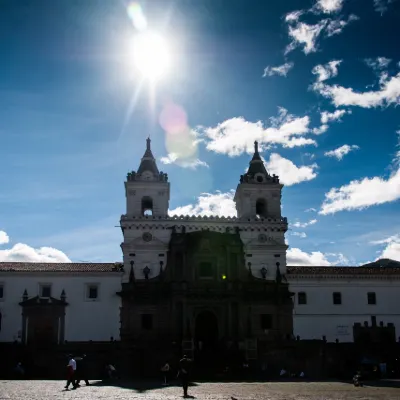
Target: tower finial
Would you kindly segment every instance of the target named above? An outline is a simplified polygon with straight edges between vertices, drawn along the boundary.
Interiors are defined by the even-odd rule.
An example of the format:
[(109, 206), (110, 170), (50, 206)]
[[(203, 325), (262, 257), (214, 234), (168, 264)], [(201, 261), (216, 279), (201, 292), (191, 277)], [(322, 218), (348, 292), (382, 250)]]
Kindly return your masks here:
[(258, 141), (255, 141), (254, 144), (254, 150), (257, 155), (258, 153)]
[(146, 142), (146, 148), (147, 150), (151, 150), (150, 146), (151, 140), (149, 136), (146, 140), (147, 144)]

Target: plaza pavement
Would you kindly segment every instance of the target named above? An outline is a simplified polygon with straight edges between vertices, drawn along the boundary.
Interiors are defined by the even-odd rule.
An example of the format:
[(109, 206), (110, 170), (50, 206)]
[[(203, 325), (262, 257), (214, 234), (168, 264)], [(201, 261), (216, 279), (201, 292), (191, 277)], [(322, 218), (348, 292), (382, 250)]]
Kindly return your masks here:
[[(355, 388), (352, 384), (335, 382), (283, 382), (261, 383), (196, 383), (190, 387), (189, 394), (200, 400), (318, 400), (360, 400), (375, 399), (396, 400), (400, 399), (400, 381), (387, 381), (379, 384), (370, 383), (361, 388)], [(75, 390), (64, 391), (65, 381), (12, 381), (0, 380), (0, 400), (43, 400), (74, 399), (97, 400), (107, 399), (126, 400), (130, 399), (147, 400), (166, 400), (182, 398), (182, 389), (177, 386), (164, 387), (146, 384), (129, 384), (117, 386), (111, 386), (95, 381), (90, 387), (83, 386)]]

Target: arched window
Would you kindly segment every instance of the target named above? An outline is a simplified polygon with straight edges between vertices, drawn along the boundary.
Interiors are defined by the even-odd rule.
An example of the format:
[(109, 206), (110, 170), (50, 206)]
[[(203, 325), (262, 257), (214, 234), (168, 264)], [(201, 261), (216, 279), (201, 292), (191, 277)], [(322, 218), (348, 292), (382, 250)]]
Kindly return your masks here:
[(258, 199), (256, 202), (256, 215), (259, 217), (267, 217), (267, 201), (266, 203), (265, 199)]
[(142, 198), (141, 209), (142, 207), (142, 215), (153, 215), (153, 202), (151, 198), (147, 196), (146, 196)]

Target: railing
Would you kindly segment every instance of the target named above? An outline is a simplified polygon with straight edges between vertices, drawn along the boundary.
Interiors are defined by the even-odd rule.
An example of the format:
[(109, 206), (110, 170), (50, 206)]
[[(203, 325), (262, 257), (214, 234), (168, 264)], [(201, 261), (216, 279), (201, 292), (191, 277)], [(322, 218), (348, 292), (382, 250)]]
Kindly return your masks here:
[(282, 223), (287, 224), (287, 217), (271, 218), (258, 218), (260, 217), (245, 218), (217, 216), (206, 216), (184, 215), (162, 216), (153, 216), (149, 215), (137, 216), (131, 216), (125, 214), (121, 216), (121, 221), (128, 220), (150, 220), (155, 221), (159, 220), (164, 222), (173, 221), (188, 221), (192, 222), (205, 221), (233, 222), (240, 222), (238, 223), (248, 222), (263, 223), (261, 222), (278, 223)]

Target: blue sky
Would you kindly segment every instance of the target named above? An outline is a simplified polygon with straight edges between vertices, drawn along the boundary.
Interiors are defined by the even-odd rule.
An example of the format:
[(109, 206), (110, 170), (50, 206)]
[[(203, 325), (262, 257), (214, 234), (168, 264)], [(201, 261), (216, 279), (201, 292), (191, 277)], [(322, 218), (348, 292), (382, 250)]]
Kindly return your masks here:
[[(232, 193), (250, 158), (254, 140), (258, 139), (268, 171), (278, 174), (285, 185), (283, 192), (283, 215), (289, 217), (289, 263), (311, 265), (357, 265), (383, 256), (400, 260), (400, 173), (399, 169), (400, 95), (400, 55), (398, 49), (400, 2), (385, 0), (252, 1), (246, 0), (170, 0), (139, 2), (150, 31), (161, 31), (171, 50), (172, 67), (152, 90), (129, 62), (127, 49), (137, 33), (128, 12), (130, 3), (122, 1), (33, 0), (21, 2), (9, 0), (0, 4), (0, 222), (0, 259), (42, 261), (116, 261), (121, 259), (119, 219), (125, 210), (124, 180), (128, 171), (137, 169), (149, 133), (160, 170), (168, 173), (171, 184), (171, 209), (179, 213), (233, 215)], [(178, 134), (174, 139), (160, 124), (160, 116), (173, 108), (187, 116), (186, 136)], [(194, 151), (190, 155), (179, 145), (190, 138)]]

